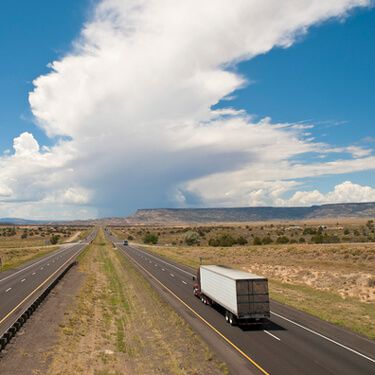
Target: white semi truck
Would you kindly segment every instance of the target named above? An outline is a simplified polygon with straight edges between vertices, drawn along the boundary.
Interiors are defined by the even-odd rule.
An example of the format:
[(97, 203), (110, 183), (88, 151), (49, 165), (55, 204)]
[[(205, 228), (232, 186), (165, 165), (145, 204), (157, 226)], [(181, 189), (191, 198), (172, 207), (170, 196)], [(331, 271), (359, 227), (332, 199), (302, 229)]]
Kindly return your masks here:
[(243, 271), (230, 268), (225, 266), (209, 265), (204, 265), (199, 268), (194, 286), (194, 294), (204, 303), (210, 305), (217, 304), (225, 309), (225, 319), (232, 325), (241, 324), (262, 323), (270, 317), (268, 282), (267, 278)]

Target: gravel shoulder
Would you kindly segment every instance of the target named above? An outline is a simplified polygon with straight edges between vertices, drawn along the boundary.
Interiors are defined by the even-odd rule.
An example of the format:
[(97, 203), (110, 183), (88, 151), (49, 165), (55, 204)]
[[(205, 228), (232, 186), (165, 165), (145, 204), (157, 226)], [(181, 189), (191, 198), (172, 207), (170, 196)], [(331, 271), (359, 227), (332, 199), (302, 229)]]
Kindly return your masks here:
[(67, 308), (73, 304), (85, 277), (83, 273), (78, 270), (78, 267), (73, 267), (57, 285), (21, 329), (17, 335), (0, 355), (0, 374), (5, 375), (38, 375), (46, 374), (53, 358), (52, 357), (51, 349), (58, 343), (59, 337), (59, 325), (64, 319)]

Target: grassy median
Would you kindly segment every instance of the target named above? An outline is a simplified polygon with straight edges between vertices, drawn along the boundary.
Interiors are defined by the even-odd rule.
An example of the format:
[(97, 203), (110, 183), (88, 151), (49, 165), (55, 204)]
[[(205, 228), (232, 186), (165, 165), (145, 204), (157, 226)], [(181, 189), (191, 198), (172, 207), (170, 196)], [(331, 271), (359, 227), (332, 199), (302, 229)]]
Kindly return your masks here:
[(136, 374), (221, 374), (227, 372), (226, 366), (216, 359), (208, 347), (174, 311), (169, 305), (162, 301), (158, 294), (128, 260), (106, 240), (101, 230), (93, 244), (89, 246), (80, 258), (80, 269), (85, 275), (85, 280), (75, 304), (67, 310), (65, 321), (60, 325), (61, 335), (59, 343), (52, 351), (53, 360), (49, 369), (49, 374), (93, 374), (97, 375)]

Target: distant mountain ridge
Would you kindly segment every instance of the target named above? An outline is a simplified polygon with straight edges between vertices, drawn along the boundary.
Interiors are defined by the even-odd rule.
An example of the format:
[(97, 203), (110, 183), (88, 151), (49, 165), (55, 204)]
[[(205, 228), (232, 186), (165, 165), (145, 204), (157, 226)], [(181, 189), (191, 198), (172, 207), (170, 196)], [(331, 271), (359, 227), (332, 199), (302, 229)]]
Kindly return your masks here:
[(114, 225), (161, 224), (210, 223), (241, 222), (283, 220), (302, 220), (332, 218), (375, 218), (375, 202), (367, 203), (350, 203), (334, 204), (316, 205), (308, 207), (245, 207), (223, 208), (175, 208), (141, 209), (137, 210), (134, 214), (127, 217), (113, 217), (83, 220), (62, 221), (44, 220), (32, 220), (17, 218), (0, 218), (0, 225), (75, 225)]
[(42, 224), (49, 222), (47, 221), (33, 220), (18, 218), (0, 218), (0, 224), (6, 225), (4, 224), (15, 225), (23, 225)]
[(350, 203), (334, 204), (316, 205), (308, 207), (249, 207), (227, 208), (194, 208), (174, 209), (170, 208), (152, 209), (138, 209), (134, 215), (130, 216), (124, 220), (128, 223), (142, 223), (146, 224), (157, 223), (189, 223), (242, 222), (259, 221), (282, 220), (302, 220), (324, 218), (337, 218), (341, 217), (354, 218), (371, 218), (375, 217), (375, 202), (367, 203)]

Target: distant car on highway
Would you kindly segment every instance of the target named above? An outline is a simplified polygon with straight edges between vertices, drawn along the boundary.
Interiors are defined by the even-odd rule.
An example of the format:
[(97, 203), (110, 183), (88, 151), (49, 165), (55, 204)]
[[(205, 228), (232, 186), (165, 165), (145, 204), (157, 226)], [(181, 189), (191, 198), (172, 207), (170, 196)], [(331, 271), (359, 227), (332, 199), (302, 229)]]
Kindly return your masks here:
[(128, 244), (128, 240), (124, 240), (123, 243), (123, 245), (127, 246)]

